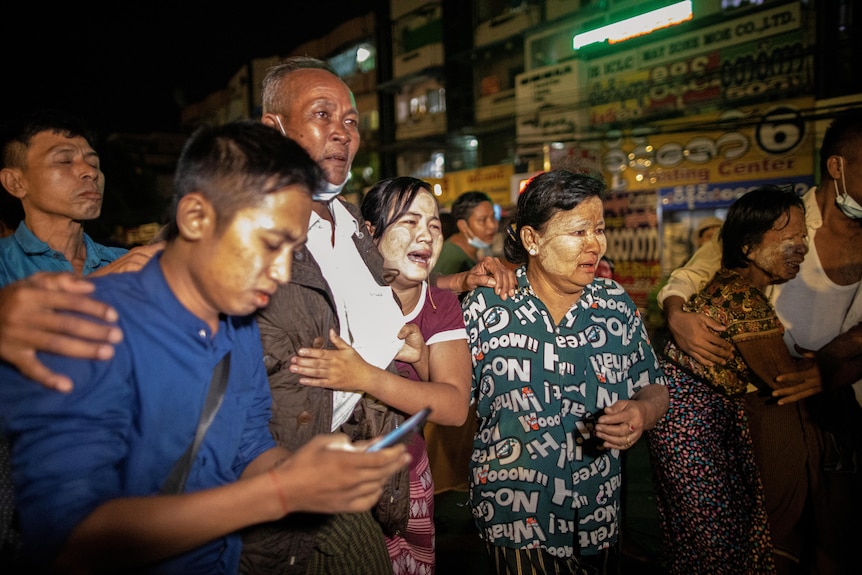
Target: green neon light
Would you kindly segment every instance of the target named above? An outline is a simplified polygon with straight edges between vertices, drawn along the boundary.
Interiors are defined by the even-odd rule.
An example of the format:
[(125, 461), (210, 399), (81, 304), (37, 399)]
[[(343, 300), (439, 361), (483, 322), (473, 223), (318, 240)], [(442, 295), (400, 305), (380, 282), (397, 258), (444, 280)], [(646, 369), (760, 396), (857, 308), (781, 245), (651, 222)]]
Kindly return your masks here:
[(577, 50), (587, 45), (607, 41), (614, 43), (649, 33), (655, 30), (681, 23), (692, 18), (692, 9), (691, 0), (686, 0), (656, 10), (576, 35), (573, 39), (573, 49)]

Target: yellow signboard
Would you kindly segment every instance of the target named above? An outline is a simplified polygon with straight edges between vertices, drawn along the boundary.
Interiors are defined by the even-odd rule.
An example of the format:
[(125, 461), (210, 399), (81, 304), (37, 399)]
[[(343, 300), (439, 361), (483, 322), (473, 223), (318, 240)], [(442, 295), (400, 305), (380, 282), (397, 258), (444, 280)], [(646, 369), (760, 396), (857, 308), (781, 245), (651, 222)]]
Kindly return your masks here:
[(814, 124), (805, 115), (814, 108), (812, 98), (800, 98), (781, 102), (734, 108), (714, 113), (655, 124), (655, 132), (605, 140), (601, 163), (610, 187), (617, 191), (665, 188), (680, 186), (771, 180), (776, 183), (800, 176), (814, 176)]
[(442, 208), (449, 208), (456, 198), (466, 191), (480, 191), (486, 193), (494, 203), (504, 206), (511, 205), (511, 178), (514, 173), (514, 165), (506, 164), (446, 173), (443, 178), (426, 178), (435, 190), (438, 202)]

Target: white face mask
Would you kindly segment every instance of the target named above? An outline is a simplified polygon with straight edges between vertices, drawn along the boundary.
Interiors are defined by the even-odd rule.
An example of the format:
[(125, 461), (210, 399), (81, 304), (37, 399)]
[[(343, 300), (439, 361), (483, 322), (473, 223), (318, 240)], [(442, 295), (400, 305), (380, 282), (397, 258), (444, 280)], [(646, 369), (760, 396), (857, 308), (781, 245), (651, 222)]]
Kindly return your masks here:
[(839, 193), (836, 189), (836, 203), (840, 210), (849, 218), (857, 220), (862, 220), (862, 206), (853, 198), (847, 193), (843, 164), (843, 157), (839, 156), (841, 169), (841, 178), (843, 193)]
[[(346, 184), (352, 178), (352, 173), (348, 172), (347, 178), (341, 184), (336, 185), (324, 180), (320, 188), (314, 192), (312, 196), (313, 200), (325, 203), (331, 201), (340, 194)], [(278, 125), (279, 129), (283, 136), (288, 137), (278, 114), (276, 114), (275, 118)]]
[(473, 247), (480, 250), (486, 250), (490, 248), (492, 244), (483, 241), (477, 236), (473, 234), (472, 230), (466, 220), (464, 220), (466, 229), (471, 235), (468, 239), (468, 244)]
[(469, 245), (478, 249), (485, 249), (485, 250), (490, 248), (492, 244), (483, 241), (476, 236), (474, 236), (468, 240)]
[(321, 202), (328, 202), (332, 200), (340, 194), (346, 184), (352, 178), (352, 173), (348, 172), (347, 179), (339, 185), (333, 184), (325, 180), (319, 189), (313, 193), (313, 200)]

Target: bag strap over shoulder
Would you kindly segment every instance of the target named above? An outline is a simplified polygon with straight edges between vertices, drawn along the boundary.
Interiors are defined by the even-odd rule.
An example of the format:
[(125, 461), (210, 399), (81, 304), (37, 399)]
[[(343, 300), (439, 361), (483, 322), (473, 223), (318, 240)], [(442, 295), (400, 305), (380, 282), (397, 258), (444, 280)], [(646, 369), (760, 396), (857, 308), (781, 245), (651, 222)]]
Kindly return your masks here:
[(182, 456), (177, 460), (161, 488), (161, 494), (178, 494), (183, 492), (186, 480), (198, 449), (208, 428), (212, 422), (223, 400), (228, 380), (230, 369), (230, 352), (228, 352), (217, 365), (214, 369), (203, 409), (201, 413), (194, 439)]

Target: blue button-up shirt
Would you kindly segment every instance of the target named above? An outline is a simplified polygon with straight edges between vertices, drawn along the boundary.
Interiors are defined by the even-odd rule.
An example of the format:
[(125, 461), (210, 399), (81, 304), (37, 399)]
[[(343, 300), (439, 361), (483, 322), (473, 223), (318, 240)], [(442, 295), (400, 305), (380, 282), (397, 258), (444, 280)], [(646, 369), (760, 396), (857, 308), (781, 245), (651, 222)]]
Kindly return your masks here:
[[(258, 329), (253, 317), (223, 317), (215, 335), (206, 323), (189, 312), (173, 295), (161, 271), (157, 255), (141, 271), (94, 278), (96, 298), (116, 307), (125, 336), (110, 361), (90, 361), (43, 354), (39, 356), (50, 369), (69, 375), (75, 383), (71, 394), (61, 394), (38, 385), (6, 366), (0, 366), (0, 427), (5, 426), (12, 443), (13, 476), (26, 553), (40, 560), (51, 561), (75, 527), (103, 502), (120, 497), (157, 495), (175, 462), (192, 442), (215, 364), (230, 350), (231, 370), (225, 398), (199, 449), (186, 484), (187, 493), (235, 482), (250, 461), (275, 445), (268, 428), (271, 400)], [(236, 573), (242, 544), (239, 535), (229, 535), (152, 568), (157, 573)]]
[[(74, 272), (74, 268), (63, 254), (54, 250), (46, 243), (38, 239), (22, 220), (14, 234), (0, 239), (0, 287), (31, 275), (39, 271), (61, 271)], [(9, 467), (9, 447), (4, 437), (0, 434), (0, 545), (8, 540), (14, 513), (13, 500), (13, 491)], [(110, 263), (128, 252), (123, 248), (103, 246), (94, 242), (87, 234), (83, 238), (86, 249), (86, 259), (82, 273), (86, 275)]]

